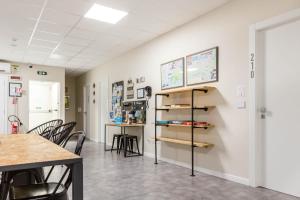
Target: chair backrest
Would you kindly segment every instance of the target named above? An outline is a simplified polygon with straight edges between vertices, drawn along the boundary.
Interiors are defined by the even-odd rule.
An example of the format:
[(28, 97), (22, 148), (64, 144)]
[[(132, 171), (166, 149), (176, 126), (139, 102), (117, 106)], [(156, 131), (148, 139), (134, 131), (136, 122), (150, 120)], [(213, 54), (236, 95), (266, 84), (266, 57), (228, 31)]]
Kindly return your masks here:
[(51, 131), (49, 139), (53, 142), (58, 145), (63, 145), (64, 142), (68, 137), (76, 125), (76, 122), (70, 122), (59, 126), (55, 128)]
[[(84, 142), (86, 137), (84, 131), (80, 131), (70, 134), (64, 142), (63, 146), (64, 148), (70, 143), (71, 139), (76, 138), (76, 146), (74, 152), (76, 154), (79, 156), (80, 156)], [(72, 171), (70, 166), (67, 166), (67, 168), (63, 174), (56, 188), (55, 189), (53, 194), (55, 194), (59, 186), (62, 182), (69, 171), (69, 174), (66, 180), (64, 185), (67, 191), (72, 182)], [(47, 182), (54, 168), (54, 166), (53, 166), (50, 171), (46, 179), (46, 183)]]
[(48, 139), (49, 139), (49, 135), (52, 130), (58, 126), (62, 125), (63, 124), (63, 120), (59, 119), (54, 119), (56, 120), (52, 120), (44, 123), (28, 131), (27, 133), (33, 133), (38, 134)]
[(74, 154), (78, 155), (79, 156), (80, 156), (83, 144), (85, 140), (85, 132), (83, 131), (79, 131), (75, 132), (69, 135), (65, 141), (64, 140), (63, 148), (67, 148), (65, 147), (70, 143), (71, 139), (75, 139), (73, 138), (77, 137), (77, 141), (76, 146), (74, 150)]
[[(76, 132), (70, 135), (67, 139), (64, 145), (65, 146), (66, 146), (68, 142), (69, 144), (70, 139), (73, 138), (77, 137), (77, 142), (74, 152), (76, 155), (80, 156), (84, 142), (85, 142), (85, 138), (86, 138), (84, 131), (79, 131), (77, 132)], [(66, 188), (67, 189), (68, 189), (72, 182), (72, 170), (71, 170), (66, 181), (64, 185)]]

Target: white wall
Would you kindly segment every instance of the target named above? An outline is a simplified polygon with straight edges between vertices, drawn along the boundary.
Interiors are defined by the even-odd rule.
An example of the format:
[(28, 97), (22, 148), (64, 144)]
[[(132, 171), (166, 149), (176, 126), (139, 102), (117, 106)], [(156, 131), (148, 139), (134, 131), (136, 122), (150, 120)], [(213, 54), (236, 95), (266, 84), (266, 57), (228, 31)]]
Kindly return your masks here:
[[(17, 81), (22, 83), (23, 89), (23, 93), (22, 97), (19, 98), (18, 109), (18, 115), (21, 121), (23, 122), (25, 131), (28, 129), (29, 121), (29, 94), (28, 96), (29, 88), (29, 81), (31, 80), (42, 81), (59, 82), (60, 84), (60, 99), (61, 103), (60, 107), (61, 111), (61, 119), (65, 119), (64, 99), (65, 81), (65, 69), (63, 68), (45, 66), (41, 66), (33, 65), (33, 68), (29, 68), (27, 64), (22, 64), (18, 63), (16, 64), (20, 66), (19, 67), (17, 71), (15, 71), (13, 75), (16, 75), (21, 76), (21, 81)], [(12, 97), (9, 98), (8, 107), (8, 115), (13, 114), (15, 114), (15, 107), (12, 103)], [(40, 70), (45, 71), (49, 74), (46, 76), (41, 76), (36, 73)]]
[[(106, 98), (110, 99), (111, 91), (111, 83), (122, 80), (126, 81), (130, 78), (135, 78), (142, 75), (146, 76), (146, 81), (145, 85), (150, 85), (153, 89), (154, 94), (160, 90), (160, 64), (189, 54), (210, 48), (215, 46), (219, 46), (220, 53), (219, 60), (219, 82), (211, 84), (219, 89), (213, 93), (204, 101), (213, 102), (218, 107), (206, 116), (216, 127), (200, 137), (203, 139), (216, 145), (211, 151), (197, 151), (196, 158), (196, 165), (200, 168), (208, 169), (211, 172), (220, 172), (216, 175), (225, 176), (240, 182), (247, 183), (248, 177), (249, 152), (248, 151), (248, 109), (240, 110), (236, 108), (236, 103), (238, 99), (236, 95), (236, 87), (241, 85), (245, 86), (247, 94), (248, 83), (248, 42), (249, 26), (254, 23), (290, 10), (300, 6), (300, 0), (235, 0), (223, 6), (196, 20), (145, 44), (117, 58), (106, 64), (92, 70), (77, 79), (78, 94), (77, 99), (78, 106), (82, 106), (82, 100), (81, 89), (83, 85), (99, 80), (106, 82)], [(190, 162), (190, 148), (167, 144), (162, 144), (160, 152), (161, 156), (172, 161), (187, 164)], [(154, 137), (154, 96), (150, 101), (150, 109), (147, 113), (147, 124), (145, 128), (146, 139), (145, 142), (146, 146), (144, 150), (150, 154), (154, 152), (154, 144), (149, 138)], [(98, 133), (97, 127), (99, 122), (91, 124), (94, 134)], [(178, 129), (176, 134), (186, 134), (186, 132)], [(81, 114), (77, 112), (77, 120), (81, 121)], [(105, 108), (109, 110), (110, 106), (106, 105), (108, 101), (106, 101)], [(199, 135), (195, 137), (199, 139)], [(247, 95), (245, 99), (247, 102)]]

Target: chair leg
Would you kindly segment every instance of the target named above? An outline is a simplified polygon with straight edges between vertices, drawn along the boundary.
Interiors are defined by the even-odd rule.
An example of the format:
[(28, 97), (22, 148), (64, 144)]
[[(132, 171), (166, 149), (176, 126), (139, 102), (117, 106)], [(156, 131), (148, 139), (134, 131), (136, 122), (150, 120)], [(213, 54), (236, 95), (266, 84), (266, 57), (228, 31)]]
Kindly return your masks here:
[(121, 137), (119, 137), (121, 136), (117, 137), (117, 154), (120, 150), (120, 143)]
[(129, 138), (126, 138), (124, 150), (125, 152), (125, 156), (127, 154), (127, 150), (129, 145)]
[(135, 140), (136, 142), (136, 146), (137, 148), (138, 154), (140, 154), (138, 142), (138, 138), (136, 136)]
[(1, 185), (0, 200), (6, 200), (8, 195), (10, 183), (8, 182), (9, 178), (9, 176), (8, 172), (3, 172), (2, 174), (1, 181)]
[(115, 136), (113, 136), (113, 140), (111, 149), (111, 153), (113, 151), (115, 139)]
[(132, 139), (134, 138), (130, 139), (130, 150), (132, 154), (134, 151), (134, 139)]
[(124, 139), (122, 136), (120, 139), (120, 146), (117, 153), (120, 154), (122, 147), (123, 149), (124, 143)]

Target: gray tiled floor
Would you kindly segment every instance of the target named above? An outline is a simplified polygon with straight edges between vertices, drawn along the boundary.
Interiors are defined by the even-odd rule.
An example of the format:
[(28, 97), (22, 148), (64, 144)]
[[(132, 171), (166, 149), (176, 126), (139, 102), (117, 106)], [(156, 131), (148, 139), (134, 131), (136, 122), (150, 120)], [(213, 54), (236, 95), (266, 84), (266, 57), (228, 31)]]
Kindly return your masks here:
[(84, 158), (84, 199), (88, 200), (170, 200), (246, 200), (296, 200), (297, 198), (261, 188), (253, 188), (200, 173), (196, 173), (196, 177), (189, 177), (190, 171), (191, 170), (163, 162), (158, 165), (153, 164), (153, 159), (144, 157), (125, 158), (115, 153), (103, 152), (103, 145), (94, 142), (86, 141), (82, 154)]

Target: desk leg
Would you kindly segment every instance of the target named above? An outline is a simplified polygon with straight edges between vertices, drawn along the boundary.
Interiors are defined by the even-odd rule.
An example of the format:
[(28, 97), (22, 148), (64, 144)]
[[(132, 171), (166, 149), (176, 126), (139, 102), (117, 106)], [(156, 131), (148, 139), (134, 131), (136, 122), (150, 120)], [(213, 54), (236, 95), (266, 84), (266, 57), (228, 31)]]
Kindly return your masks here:
[(106, 137), (107, 125), (105, 124), (104, 138), (104, 151), (107, 151), (106, 144)]
[(142, 128), (142, 157), (144, 154), (144, 137), (145, 139), (144, 132), (144, 125)]
[(76, 163), (73, 164), (72, 169), (72, 199), (75, 200), (83, 200), (83, 166), (82, 159), (80, 162)]
[(124, 146), (124, 157), (128, 156), (126, 155), (127, 151), (127, 147), (126, 136), (126, 129), (127, 128), (123, 127), (124, 129), (123, 136), (123, 140), (124, 144), (123, 142)]

